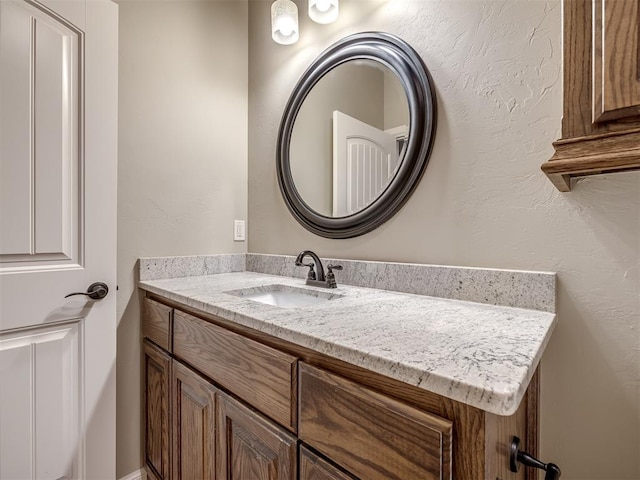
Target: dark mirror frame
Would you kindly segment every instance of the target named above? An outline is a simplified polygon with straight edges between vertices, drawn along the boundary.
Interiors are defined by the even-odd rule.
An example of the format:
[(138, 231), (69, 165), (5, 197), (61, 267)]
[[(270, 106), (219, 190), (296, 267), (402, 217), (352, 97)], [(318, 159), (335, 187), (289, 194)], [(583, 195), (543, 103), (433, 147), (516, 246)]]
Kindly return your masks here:
[[(355, 237), (369, 232), (387, 221), (403, 206), (415, 189), (423, 174), (430, 157), (436, 133), (437, 113), (436, 97), (431, 77), (421, 58), (408, 43), (391, 34), (378, 32), (364, 32), (345, 37), (320, 54), (304, 73), (293, 90), (284, 110), (277, 141), (277, 173), (279, 185), (286, 204), (296, 220), (311, 232), (324, 237), (338, 239)], [(352, 215), (340, 217), (329, 217), (318, 213), (307, 205), (296, 188), (290, 168), (290, 149), (291, 137), (295, 121), (303, 102), (316, 83), (331, 70), (346, 62), (359, 59), (367, 59), (379, 62), (393, 71), (400, 81), (406, 93), (409, 109), (409, 131), (404, 153), (395, 176), (379, 197), (364, 209)]]

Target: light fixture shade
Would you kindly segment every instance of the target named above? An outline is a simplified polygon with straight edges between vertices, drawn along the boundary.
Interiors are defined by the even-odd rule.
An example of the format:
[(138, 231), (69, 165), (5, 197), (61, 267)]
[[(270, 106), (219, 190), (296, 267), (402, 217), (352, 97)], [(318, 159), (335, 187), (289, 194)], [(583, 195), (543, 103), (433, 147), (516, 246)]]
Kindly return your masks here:
[(314, 21), (321, 24), (326, 24), (331, 23), (338, 18), (339, 10), (339, 0), (309, 0), (309, 10), (308, 8), (309, 17)]
[(298, 10), (296, 5), (290, 0), (276, 0), (271, 7), (272, 38), (276, 43), (287, 45), (295, 43), (299, 39), (298, 16)]

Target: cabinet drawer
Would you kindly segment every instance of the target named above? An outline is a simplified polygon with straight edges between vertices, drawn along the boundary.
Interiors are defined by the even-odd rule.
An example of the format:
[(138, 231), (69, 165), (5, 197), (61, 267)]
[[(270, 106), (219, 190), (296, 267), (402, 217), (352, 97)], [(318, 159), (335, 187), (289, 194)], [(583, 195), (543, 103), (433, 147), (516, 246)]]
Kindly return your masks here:
[(142, 325), (143, 337), (146, 337), (159, 346), (167, 351), (171, 351), (171, 322), (173, 309), (148, 298), (143, 298), (143, 305)]
[(357, 384), (319, 369), (301, 363), (299, 367), (299, 438), (358, 477), (369, 480), (412, 479), (451, 479), (452, 422), (409, 406)]
[(294, 388), (297, 371), (297, 359), (289, 355), (229, 331), (223, 328), (179, 311), (174, 312), (174, 354), (199, 370), (228, 390), (292, 431), (296, 431), (296, 410)]

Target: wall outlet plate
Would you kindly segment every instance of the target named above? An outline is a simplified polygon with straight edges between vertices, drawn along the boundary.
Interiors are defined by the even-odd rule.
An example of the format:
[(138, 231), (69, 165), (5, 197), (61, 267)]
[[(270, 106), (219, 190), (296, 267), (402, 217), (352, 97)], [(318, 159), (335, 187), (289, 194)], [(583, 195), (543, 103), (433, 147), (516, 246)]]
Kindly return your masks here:
[(245, 221), (243, 220), (234, 220), (234, 241), (245, 241)]

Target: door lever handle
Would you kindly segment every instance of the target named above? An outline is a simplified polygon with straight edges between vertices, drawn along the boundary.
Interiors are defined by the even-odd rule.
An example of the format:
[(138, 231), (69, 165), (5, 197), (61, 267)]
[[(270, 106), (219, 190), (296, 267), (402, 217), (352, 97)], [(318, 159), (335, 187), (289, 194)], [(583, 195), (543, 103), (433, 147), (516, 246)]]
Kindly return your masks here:
[(88, 287), (87, 292), (76, 292), (68, 294), (64, 298), (77, 295), (84, 295), (94, 300), (98, 300), (102, 299), (107, 296), (109, 291), (108, 287), (105, 283), (101, 282), (95, 282)]

